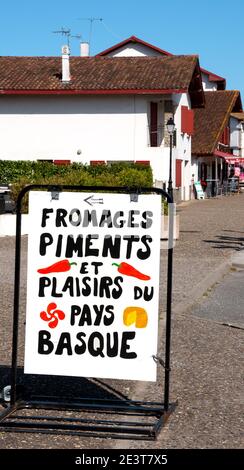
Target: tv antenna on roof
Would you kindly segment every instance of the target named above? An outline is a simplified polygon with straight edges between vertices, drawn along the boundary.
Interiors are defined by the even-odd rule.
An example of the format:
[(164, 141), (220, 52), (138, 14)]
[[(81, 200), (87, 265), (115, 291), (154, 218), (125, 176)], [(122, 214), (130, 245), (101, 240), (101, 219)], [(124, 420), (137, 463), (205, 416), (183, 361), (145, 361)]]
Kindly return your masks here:
[(89, 39), (88, 43), (89, 42), (91, 48), (92, 31), (93, 27), (93, 23), (96, 21), (103, 21), (103, 18), (89, 17), (91, 18), (78, 18), (78, 20), (82, 20), (89, 21), (90, 23)]
[(81, 39), (82, 37), (82, 35), (81, 34), (78, 34), (74, 35), (69, 36), (72, 38)]
[(70, 41), (71, 31), (70, 29), (66, 29), (62, 27), (61, 26), (61, 30), (55, 31), (52, 32), (56, 34), (61, 34), (67, 37), (67, 44), (69, 48), (70, 46)]

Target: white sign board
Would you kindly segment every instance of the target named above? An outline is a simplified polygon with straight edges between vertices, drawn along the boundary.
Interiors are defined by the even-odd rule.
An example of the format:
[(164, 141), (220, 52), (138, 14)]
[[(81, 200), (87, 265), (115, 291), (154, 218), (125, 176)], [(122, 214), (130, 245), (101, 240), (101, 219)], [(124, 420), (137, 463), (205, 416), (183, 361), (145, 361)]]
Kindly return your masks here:
[(50, 192), (32, 191), (29, 195), (29, 214), (31, 230), (29, 236), (28, 245), (27, 304), (24, 373), (56, 375), (156, 381), (156, 365), (152, 356), (157, 354), (159, 282), (161, 195), (139, 195), (137, 202), (132, 202), (129, 194), (61, 192), (58, 200), (53, 199)]
[(195, 188), (197, 197), (197, 199), (204, 199), (205, 197), (202, 186), (200, 181), (198, 181), (194, 183)]

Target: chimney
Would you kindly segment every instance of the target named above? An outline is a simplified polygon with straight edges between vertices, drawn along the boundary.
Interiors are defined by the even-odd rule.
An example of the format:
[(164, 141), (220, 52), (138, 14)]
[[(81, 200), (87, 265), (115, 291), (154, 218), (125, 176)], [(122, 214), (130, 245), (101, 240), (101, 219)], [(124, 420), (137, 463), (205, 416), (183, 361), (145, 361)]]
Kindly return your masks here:
[(88, 57), (89, 55), (89, 43), (87, 42), (81, 42), (80, 45), (80, 56), (83, 57)]
[(70, 51), (68, 46), (66, 45), (64, 46), (62, 46), (62, 82), (69, 82), (70, 80), (70, 66), (69, 61)]

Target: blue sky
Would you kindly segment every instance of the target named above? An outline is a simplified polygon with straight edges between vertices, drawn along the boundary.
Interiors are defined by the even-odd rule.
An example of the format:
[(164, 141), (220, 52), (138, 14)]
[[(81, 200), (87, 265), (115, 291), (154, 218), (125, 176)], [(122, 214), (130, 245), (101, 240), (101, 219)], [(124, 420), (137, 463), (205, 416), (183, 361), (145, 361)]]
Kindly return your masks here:
[[(65, 42), (63, 36), (51, 33), (64, 27), (71, 29), (73, 35), (78, 34), (82, 35), (83, 40), (89, 40), (90, 22), (78, 18), (102, 18), (104, 21), (94, 21), (91, 42), (91, 50), (92, 54), (99, 52), (128, 37), (134, 35), (163, 49), (176, 54), (199, 54), (201, 66), (222, 76), (227, 79), (227, 88), (241, 90), (244, 104), (244, 0), (204, 0), (200, 2), (193, 0), (123, 0), (119, 2), (115, 0), (2, 0), (1, 5), (0, 28), (0, 55), (60, 55), (61, 45)], [(71, 55), (79, 55), (79, 39), (71, 39)]]

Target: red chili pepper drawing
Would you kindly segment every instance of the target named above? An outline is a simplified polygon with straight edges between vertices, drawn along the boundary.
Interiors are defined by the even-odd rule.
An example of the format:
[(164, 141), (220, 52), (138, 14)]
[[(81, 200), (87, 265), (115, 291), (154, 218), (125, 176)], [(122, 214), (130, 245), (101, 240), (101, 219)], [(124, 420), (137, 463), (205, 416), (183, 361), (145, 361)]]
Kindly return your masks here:
[(58, 309), (56, 309), (57, 305), (56, 303), (50, 303), (47, 307), (47, 313), (46, 311), (42, 311), (40, 314), (41, 319), (48, 322), (48, 326), (53, 329), (54, 327), (55, 329), (58, 324), (58, 320), (62, 320), (66, 317), (65, 316), (64, 312)]
[(134, 277), (141, 280), (149, 280), (151, 279), (150, 276), (144, 274), (140, 272), (132, 266), (124, 262), (123, 262), (119, 264), (115, 263), (111, 264), (114, 265), (118, 267), (118, 272), (125, 275)]
[(65, 259), (57, 262), (45, 268), (38, 269), (37, 272), (41, 274), (47, 274), (51, 273), (64, 272), (69, 271), (72, 265), (77, 265), (77, 263), (75, 262), (70, 263), (69, 260)]

